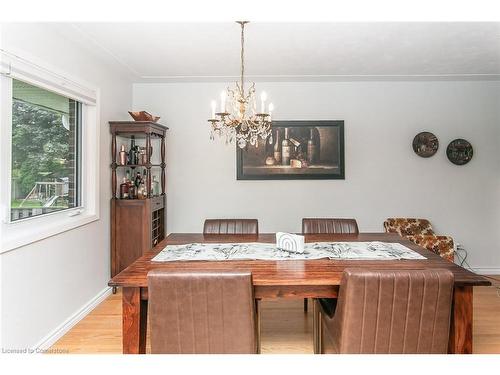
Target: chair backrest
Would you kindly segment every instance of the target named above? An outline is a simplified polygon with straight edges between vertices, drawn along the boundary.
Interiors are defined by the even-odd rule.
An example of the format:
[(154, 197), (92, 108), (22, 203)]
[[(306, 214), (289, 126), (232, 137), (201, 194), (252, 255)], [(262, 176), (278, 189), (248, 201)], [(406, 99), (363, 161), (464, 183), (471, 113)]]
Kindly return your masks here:
[(192, 354), (257, 353), (255, 305), (251, 273), (245, 272), (177, 272), (158, 270), (148, 272), (148, 286), (149, 312), (151, 332), (151, 353)]
[(447, 353), (449, 337), (451, 307), (454, 278), (452, 273), (446, 269), (424, 270), (379, 271), (356, 269), (346, 269), (343, 276), (337, 308), (332, 324), (337, 348), (340, 353)]
[(204, 223), (203, 233), (206, 234), (258, 234), (258, 219), (207, 219)]
[(357, 223), (355, 219), (326, 218), (302, 218), (302, 233), (305, 234), (358, 234), (359, 232)]
[(402, 236), (423, 235), (435, 234), (434, 233), (432, 226), (427, 219), (413, 218), (389, 218), (384, 221), (384, 228), (386, 232), (391, 233), (397, 233)]

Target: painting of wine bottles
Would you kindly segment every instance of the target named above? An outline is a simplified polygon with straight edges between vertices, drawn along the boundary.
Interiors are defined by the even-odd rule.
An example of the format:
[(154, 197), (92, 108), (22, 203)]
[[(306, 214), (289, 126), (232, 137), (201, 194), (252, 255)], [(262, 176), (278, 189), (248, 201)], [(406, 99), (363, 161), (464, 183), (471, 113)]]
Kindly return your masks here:
[(344, 121), (334, 120), (336, 121), (273, 121), (271, 133), (267, 139), (259, 139), (258, 143), (253, 146), (249, 144), (243, 149), (237, 148), (237, 180), (267, 180), (290, 179), (345, 179), (344, 160)]

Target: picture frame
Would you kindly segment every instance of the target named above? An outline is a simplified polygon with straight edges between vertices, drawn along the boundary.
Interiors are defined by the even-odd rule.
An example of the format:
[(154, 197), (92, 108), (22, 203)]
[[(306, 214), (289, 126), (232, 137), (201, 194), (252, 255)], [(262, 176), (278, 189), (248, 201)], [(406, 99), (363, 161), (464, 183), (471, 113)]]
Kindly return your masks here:
[(237, 180), (294, 180), (345, 179), (344, 120), (290, 120), (288, 121), (273, 121), (271, 135), (265, 140), (259, 139), (257, 145), (247, 145), (243, 150), (236, 145), (237, 173)]

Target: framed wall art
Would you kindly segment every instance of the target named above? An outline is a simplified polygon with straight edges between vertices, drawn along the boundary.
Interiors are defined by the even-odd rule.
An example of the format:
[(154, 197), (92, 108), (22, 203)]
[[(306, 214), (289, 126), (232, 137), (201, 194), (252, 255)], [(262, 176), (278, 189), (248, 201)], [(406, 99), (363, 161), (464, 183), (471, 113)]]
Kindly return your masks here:
[(256, 145), (248, 145), (243, 149), (237, 148), (237, 180), (284, 180), (307, 179), (345, 179), (344, 158), (344, 121), (339, 120), (325, 121), (273, 121), (272, 133), (266, 140), (260, 139)]

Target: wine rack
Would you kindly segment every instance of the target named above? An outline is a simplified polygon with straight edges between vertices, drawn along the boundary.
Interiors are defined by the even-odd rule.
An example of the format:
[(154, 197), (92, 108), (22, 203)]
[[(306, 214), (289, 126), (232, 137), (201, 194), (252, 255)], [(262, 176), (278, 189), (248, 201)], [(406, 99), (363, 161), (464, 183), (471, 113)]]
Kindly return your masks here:
[(165, 236), (164, 229), (164, 208), (160, 209), (152, 212), (152, 246), (156, 246), (159, 242), (163, 240)]

